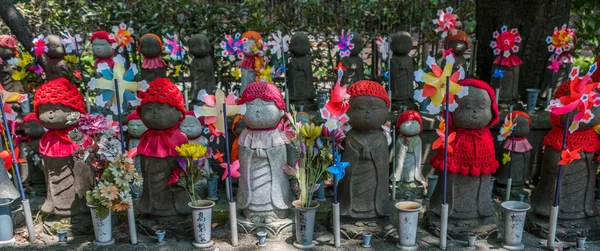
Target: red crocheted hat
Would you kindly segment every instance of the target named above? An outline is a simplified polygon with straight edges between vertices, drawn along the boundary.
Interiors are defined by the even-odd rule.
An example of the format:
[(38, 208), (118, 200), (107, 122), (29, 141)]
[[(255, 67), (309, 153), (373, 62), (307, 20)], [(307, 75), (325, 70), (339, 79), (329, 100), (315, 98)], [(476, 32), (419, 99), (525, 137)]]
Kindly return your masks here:
[(23, 118), (22, 123), (24, 123), (34, 121), (39, 123), (40, 121), (36, 114), (34, 113), (30, 113), (28, 114)]
[(110, 43), (114, 43), (115, 42), (113, 38), (112, 40), (109, 33), (105, 31), (98, 31), (93, 33), (90, 39), (90, 43), (94, 43), (92, 42), (96, 39), (102, 39), (106, 40)]
[(70, 83), (66, 78), (59, 78), (47, 82), (39, 87), (35, 93), (34, 98), (34, 112), (37, 116), (38, 112), (38, 107), (43, 104), (60, 104), (78, 111), (84, 114), (86, 113), (85, 108), (85, 104), (84, 99), (82, 95), (74, 84)]
[(129, 113), (126, 119), (127, 121), (128, 122), (134, 120), (141, 120), (141, 119), (138, 113), (136, 112), (138, 111), (134, 111), (130, 113)]
[(241, 96), (237, 101), (238, 104), (243, 104), (251, 101), (257, 98), (261, 99), (268, 102), (274, 102), (277, 107), (281, 110), (285, 110), (285, 103), (283, 100), (280, 90), (274, 85), (270, 83), (266, 82), (254, 82), (246, 87), (243, 92)]
[(182, 115), (183, 115), (181, 121), (185, 120), (186, 109), (185, 109), (183, 96), (177, 86), (171, 82), (169, 78), (156, 78), (155, 80), (149, 83), (149, 88), (144, 92), (139, 92), (138, 96), (141, 100), (141, 104), (135, 109), (139, 115), (141, 106), (147, 103), (154, 102), (158, 103), (167, 104), (176, 108), (181, 111)]
[(351, 97), (363, 96), (367, 96), (376, 97), (381, 99), (385, 101), (389, 109), (390, 106), (390, 101), (387, 92), (383, 86), (376, 82), (367, 80), (361, 80), (351, 85), (347, 92)]
[(532, 120), (531, 120), (529, 115), (526, 113), (522, 111), (514, 111), (506, 115), (506, 116), (508, 119), (510, 115), (511, 116), (514, 118), (518, 116), (521, 116), (526, 118), (529, 122), (529, 125), (531, 128), (532, 124)]
[[(491, 103), (492, 119), (491, 117), (490, 123), (488, 123), (487, 127), (489, 127), (497, 123), (498, 123), (499, 119), (498, 107), (496, 103), (496, 99), (494, 90), (491, 88), (489, 84), (483, 81), (475, 79), (465, 79), (457, 83), (462, 86), (467, 86), (481, 89), (485, 90), (488, 94), (490, 98)], [(448, 124), (452, 126), (452, 123)]]
[(13, 36), (7, 35), (0, 35), (0, 46), (9, 48), (13, 50), (16, 49), (17, 45), (17, 41)]
[(413, 120), (418, 121), (418, 122), (420, 126), (420, 133), (423, 129), (422, 120), (420, 113), (419, 115), (419, 112), (412, 110), (407, 110), (400, 114), (396, 123), (396, 128), (399, 129), (400, 125), (405, 122)]

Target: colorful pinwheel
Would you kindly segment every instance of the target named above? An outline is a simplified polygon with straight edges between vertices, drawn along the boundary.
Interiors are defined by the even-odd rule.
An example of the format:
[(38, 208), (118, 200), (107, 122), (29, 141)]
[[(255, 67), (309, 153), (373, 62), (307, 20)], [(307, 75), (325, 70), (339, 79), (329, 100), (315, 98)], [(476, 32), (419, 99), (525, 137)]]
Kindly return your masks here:
[(511, 153), (509, 152), (505, 152), (507, 153), (503, 153), (503, 157), (502, 161), (503, 165), (504, 165), (509, 162), (511, 161)]
[(333, 166), (328, 167), (328, 171), (332, 174), (335, 175), (337, 181), (339, 182), (345, 175), (345, 169), (350, 166), (350, 162), (342, 162), (341, 159), (342, 155), (338, 152), (336, 152), (335, 155), (335, 161)]
[(493, 34), (493, 39), (490, 43), (490, 46), (493, 50), (494, 55), (498, 56), (499, 55), (503, 56), (507, 59), (511, 54), (511, 50), (513, 54), (518, 52), (522, 43), (522, 39), (519, 32), (517, 28), (510, 29), (509, 31), (506, 25), (501, 28), (500, 32), (495, 30)]
[(232, 62), (236, 61), (236, 55), (238, 59), (243, 59), (243, 52), (242, 54), (243, 46), (243, 38), (241, 41), (240, 38), (241, 37), (240, 33), (236, 33), (234, 37), (230, 35), (225, 35), (225, 40), (220, 43), (220, 46), (223, 50), (221, 56), (227, 58)]
[(73, 37), (68, 30), (66, 33), (61, 32), (62, 38), (62, 42), (65, 47), (65, 51), (68, 53), (72, 53), (75, 49), (79, 50), (75, 53), (78, 53), (83, 50), (82, 41), (83, 43), (83, 38), (78, 34), (77, 34)]
[(570, 74), (570, 89), (569, 94), (556, 99), (552, 100), (546, 110), (555, 115), (561, 115), (566, 114), (576, 109), (578, 110), (574, 117), (572, 123), (569, 127), (569, 131), (572, 133), (578, 129), (580, 122), (589, 123), (595, 115), (591, 112), (591, 108), (600, 106), (600, 98), (594, 90), (599, 86), (591, 81), (590, 80), (591, 76), (597, 68), (596, 62), (594, 63), (586, 75), (582, 78), (579, 77), (579, 67), (573, 67)]
[(201, 90), (199, 95), (205, 104), (203, 107), (197, 106), (194, 107), (194, 112), (197, 117), (204, 116), (205, 123), (209, 125), (209, 128), (212, 135), (218, 137), (225, 131), (223, 113), (223, 104), (227, 104), (226, 108), (227, 116), (232, 116), (245, 113), (245, 105), (237, 105), (235, 96), (232, 92), (226, 97), (224, 92), (221, 89), (217, 88), (214, 95), (208, 95), (205, 90)]
[(518, 115), (513, 118), (511, 112), (510, 116), (505, 117), (505, 120), (503, 125), (501, 126), (499, 135), (498, 136), (498, 141), (503, 141), (507, 139), (512, 133), (517, 123), (515, 122), (518, 116)]
[(383, 60), (387, 60), (388, 56), (392, 56), (388, 54), (391, 54), (392, 52), (390, 50), (390, 41), (389, 37), (378, 37), (376, 44), (377, 44), (378, 50), (381, 55), (381, 59)]
[(566, 149), (561, 152), (561, 160), (557, 163), (560, 165), (566, 166), (572, 163), (573, 161), (581, 159), (581, 157), (579, 153), (580, 149), (577, 149), (573, 151)]
[(230, 168), (228, 168), (228, 163), (221, 163), (220, 166), (225, 169), (222, 178), (222, 180), (225, 180), (228, 176), (230, 171), (231, 173), (231, 177), (234, 178), (238, 178), (242, 175), (239, 173), (240, 163), (239, 165), (239, 160), (236, 160), (236, 161), (230, 164)]
[(562, 62), (557, 60), (554, 58), (552, 58), (551, 65), (550, 65), (546, 68), (549, 69), (556, 73), (559, 71), (560, 67), (561, 64), (562, 66)]
[(10, 103), (21, 103), (26, 100), (28, 100), (26, 96), (16, 92), (10, 92), (6, 91), (0, 84), (0, 97), (2, 100), (3, 109), (4, 109), (6, 115), (6, 119), (10, 121), (14, 121), (17, 117), (18, 116), (17, 112), (13, 110), (9, 104)]
[[(99, 63), (96, 72), (101, 73), (102, 77), (98, 79), (93, 77), (88, 84), (90, 89), (100, 89), (105, 91), (95, 98), (97, 104), (103, 107), (107, 101), (111, 100), (111, 110), (117, 115), (117, 105), (120, 105), (122, 109), (125, 109), (124, 105), (127, 98), (133, 106), (139, 105), (140, 100), (136, 98), (132, 100), (126, 97), (124, 93), (128, 92), (134, 96), (138, 90), (141, 91), (145, 91), (149, 86), (144, 80), (140, 83), (134, 81), (134, 77), (139, 72), (135, 64), (131, 64), (130, 68), (126, 70), (124, 66), (125, 64), (125, 59), (120, 54), (113, 58), (114, 66), (111, 70), (107, 63)], [(117, 81), (119, 93), (116, 93), (115, 80)], [(116, 98), (118, 94), (120, 103), (118, 104)]]
[[(436, 129), (436, 133), (438, 134), (439, 138), (434, 141), (432, 145), (432, 149), (444, 148), (445, 142), (445, 134), (444, 130), (438, 129)], [(453, 152), (453, 149), (450, 143), (453, 142), (456, 136), (456, 132), (453, 132), (448, 135), (448, 149), (447, 149), (449, 153)]]
[(564, 24), (561, 28), (555, 27), (554, 31), (552, 35), (547, 37), (546, 40), (547, 44), (549, 44), (548, 49), (549, 52), (554, 52), (557, 56), (572, 49), (573, 44), (570, 43), (576, 39), (575, 30), (567, 27), (567, 24)]
[(109, 35), (109, 38), (113, 39), (115, 41), (112, 45), (113, 50), (114, 49), (118, 47), (118, 51), (119, 53), (123, 52), (123, 49), (126, 48), (129, 50), (131, 49), (131, 43), (133, 40), (132, 36), (133, 32), (134, 32), (132, 28), (128, 28), (126, 24), (122, 23), (118, 26), (113, 26), (111, 30), (115, 33)]
[(352, 40), (354, 36), (349, 29), (345, 34), (343, 29), (342, 28), (341, 35), (342, 36), (335, 36), (335, 39), (337, 43), (337, 47), (336, 48), (339, 52), (339, 54), (341, 58), (345, 57), (350, 56), (350, 52), (354, 47), (354, 43), (352, 43)]
[(447, 8), (445, 13), (444, 10), (438, 10), (437, 14), (438, 18), (433, 20), (433, 24), (437, 26), (435, 30), (437, 32), (442, 32), (442, 38), (445, 38), (448, 34), (449, 31), (452, 35), (456, 35), (456, 27), (460, 27), (461, 26), (461, 22), (457, 20), (458, 16), (455, 14), (453, 14), (453, 8), (449, 7)]
[(284, 53), (288, 51), (289, 49), (290, 36), (288, 35), (282, 36), (282, 32), (278, 30), (274, 33), (271, 33), (270, 39), (271, 37), (271, 40), (267, 43), (270, 47), (270, 51), (272, 55), (276, 55), (277, 59), (281, 59), (283, 54)]
[(44, 55), (44, 54), (48, 52), (48, 46), (47, 46), (49, 42), (47, 38), (44, 37), (44, 35), (39, 35), (38, 37), (33, 40), (33, 46), (32, 50), (34, 53), (35, 57), (40, 57)]
[(326, 120), (325, 127), (330, 130), (334, 130), (339, 128), (343, 125), (348, 122), (349, 118), (346, 113), (349, 108), (349, 99), (350, 95), (346, 93), (347, 85), (342, 86), (340, 85), (343, 74), (343, 68), (338, 66), (338, 78), (335, 86), (331, 90), (331, 96), (330, 100), (326, 102), (325, 106), (320, 110), (322, 118)]
[[(455, 61), (454, 57), (451, 55), (446, 56), (446, 63), (444, 69), (437, 65), (435, 58), (429, 57), (426, 62), (432, 71), (426, 74), (422, 69), (420, 69), (414, 73), (416, 81), (425, 83), (423, 89), (416, 90), (413, 97), (421, 103), (426, 98), (431, 98), (431, 103), (426, 107), (431, 114), (436, 114), (440, 112), (442, 104), (446, 98), (449, 98), (448, 103), (448, 108), (451, 112), (455, 110), (458, 105), (455, 101), (454, 95), (456, 95), (460, 98), (468, 94), (468, 88), (459, 85), (458, 81), (464, 78), (465, 73), (462, 67), (456, 72), (452, 72), (452, 68)], [(446, 78), (450, 76), (450, 97), (445, 97), (446, 91)]]
[(169, 54), (172, 59), (177, 60), (182, 60), (185, 56), (186, 51), (181, 42), (178, 38), (178, 34), (171, 35), (167, 33), (165, 38), (163, 38), (163, 39), (165, 46), (165, 50), (170, 53)]

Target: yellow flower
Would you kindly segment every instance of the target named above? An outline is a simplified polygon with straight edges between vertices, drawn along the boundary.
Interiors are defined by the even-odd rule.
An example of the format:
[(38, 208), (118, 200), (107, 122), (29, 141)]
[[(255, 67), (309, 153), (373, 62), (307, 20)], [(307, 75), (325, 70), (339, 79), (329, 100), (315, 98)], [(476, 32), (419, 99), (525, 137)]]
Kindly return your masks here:
[(112, 205), (111, 209), (115, 211), (123, 211), (129, 208), (131, 206), (127, 203), (123, 202), (118, 202), (120, 203), (116, 203)]
[(173, 76), (175, 77), (179, 77), (180, 75), (181, 70), (182, 66), (180, 63), (179, 65), (177, 65), (174, 71), (174, 72)]
[(322, 132), (322, 128), (321, 126), (317, 126), (316, 127), (314, 123), (309, 124), (311, 125), (305, 124), (304, 123), (300, 129), (300, 134), (302, 138), (306, 139), (308, 144), (312, 143), (316, 138), (320, 136)]
[(261, 70), (259, 77), (260, 80), (267, 82), (272, 82), (271, 73), (271, 66), (269, 66), (266, 68)]
[(202, 156), (204, 156), (207, 150), (207, 147), (201, 144), (193, 143), (187, 143), (180, 146), (176, 147), (176, 151), (178, 152), (180, 156), (185, 157), (189, 157), (193, 159), (193, 160), (197, 160)]
[(25, 69), (23, 69), (19, 71), (13, 71), (11, 75), (12, 78), (17, 81), (23, 80), (27, 75)]
[(15, 66), (17, 66), (23, 69), (27, 66), (31, 64), (33, 61), (33, 57), (28, 53), (22, 53), (20, 59), (19, 63)]
[(231, 77), (232, 76), (236, 79), (234, 80), (239, 80), (241, 78), (242, 72), (241, 74), (241, 69), (238, 67), (236, 67), (236, 69), (235, 67), (231, 73)]
[(64, 58), (65, 62), (68, 64), (73, 65), (78, 63), (79, 61), (78, 57), (74, 55), (66, 55)]
[(110, 201), (114, 200), (118, 198), (118, 194), (119, 192), (118, 188), (113, 185), (108, 185), (110, 186), (103, 186), (100, 191), (102, 196), (103, 197)]

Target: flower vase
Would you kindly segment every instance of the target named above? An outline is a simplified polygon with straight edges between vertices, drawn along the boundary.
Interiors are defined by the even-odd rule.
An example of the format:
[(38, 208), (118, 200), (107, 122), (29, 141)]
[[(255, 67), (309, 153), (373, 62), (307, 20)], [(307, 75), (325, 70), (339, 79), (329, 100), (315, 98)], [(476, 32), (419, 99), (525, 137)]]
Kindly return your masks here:
[(418, 250), (417, 240), (417, 236), (418, 220), (420, 211), (422, 207), (421, 203), (409, 201), (404, 201), (394, 204), (398, 212), (399, 224), (398, 228), (399, 234), (399, 241), (396, 245), (398, 249), (403, 250)]
[(192, 243), (193, 246), (197, 248), (206, 248), (210, 247), (214, 244), (212, 240), (211, 234), (212, 228), (212, 209), (215, 204), (215, 202), (208, 200), (196, 200), (198, 201), (188, 203), (188, 205), (192, 210), (192, 222), (194, 230), (194, 237), (195, 239)]
[[(531, 88), (527, 88), (529, 89), (526, 89), (527, 97), (527, 113), (531, 114), (536, 112), (535, 111), (536, 105), (538, 98), (539, 92), (540, 94), (540, 89)], [(548, 98), (551, 99), (551, 97)]]
[(438, 178), (438, 176), (436, 175), (429, 175), (427, 178), (427, 185), (428, 183), (427, 190), (427, 198), (430, 199), (437, 184)]
[(296, 240), (292, 243), (296, 248), (303, 249), (311, 249), (314, 247), (313, 240), (313, 233), (316, 214), (316, 210), (320, 204), (314, 200), (311, 204), (311, 207), (302, 207), (302, 204), (300, 200), (297, 200), (292, 203), (295, 208), (295, 228)]
[(88, 205), (90, 209), (92, 218), (92, 222), (96, 240), (95, 238), (94, 244), (98, 246), (105, 246), (114, 244), (114, 240), (112, 237), (112, 214), (111, 210), (106, 218), (102, 219), (97, 215), (98, 206)]
[(504, 209), (504, 235), (503, 248), (510, 250), (524, 250), (524, 246), (522, 243), (522, 238), (526, 215), (527, 212), (530, 208), (529, 204), (523, 202), (517, 201), (504, 201), (501, 205)]
[(13, 226), (11, 205), (14, 200), (5, 198), (0, 198), (0, 245), (8, 245), (14, 243), (15, 239), (13, 233)]
[(318, 181), (319, 187), (316, 192), (315, 195), (317, 201), (324, 201), (326, 200), (325, 193), (325, 185), (323, 180), (320, 180)]
[(208, 186), (208, 194), (207, 199), (213, 201), (217, 201), (218, 199), (217, 195), (218, 187), (218, 176), (213, 176), (207, 179)]

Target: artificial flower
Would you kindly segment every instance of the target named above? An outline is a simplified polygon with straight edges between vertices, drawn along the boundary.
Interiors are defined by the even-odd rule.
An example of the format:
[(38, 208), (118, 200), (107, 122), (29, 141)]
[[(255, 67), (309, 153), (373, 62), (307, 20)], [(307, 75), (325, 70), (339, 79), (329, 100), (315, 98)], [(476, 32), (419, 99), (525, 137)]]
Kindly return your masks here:
[[(446, 63), (443, 70), (438, 66), (433, 57), (428, 57), (427, 64), (431, 69), (432, 71), (426, 74), (423, 70), (419, 70), (414, 73), (416, 81), (425, 83), (423, 89), (419, 90), (415, 90), (414, 98), (422, 103), (425, 98), (430, 98), (431, 102), (427, 107), (428, 111), (433, 114), (436, 114), (440, 112), (442, 103), (448, 98), (448, 108), (450, 112), (454, 111), (458, 105), (455, 101), (455, 94), (460, 98), (468, 94), (468, 88), (459, 85), (458, 81), (464, 78), (465, 73), (462, 67), (456, 72), (452, 72), (452, 67), (455, 62), (455, 58), (451, 55), (446, 56)], [(449, 86), (450, 97), (446, 97), (446, 80), (449, 76), (450, 81)]]
[(437, 32), (442, 32), (442, 38), (444, 38), (450, 33), (455, 36), (457, 32), (456, 27), (461, 27), (461, 22), (457, 20), (458, 16), (455, 14), (453, 14), (453, 8), (448, 7), (444, 13), (444, 10), (437, 10), (438, 19), (433, 20), (433, 24), (437, 26), (435, 30)]
[(175, 69), (173, 73), (173, 77), (179, 77), (181, 75), (182, 65), (183, 64), (178, 64), (175, 68)]
[(571, 50), (573, 45), (571, 42), (575, 40), (575, 30), (567, 27), (567, 24), (564, 24), (561, 28), (555, 27), (552, 36), (548, 36), (546, 39), (547, 44), (549, 44), (548, 49), (549, 52), (554, 52), (557, 56), (563, 53)]
[(83, 133), (87, 135), (94, 135), (98, 134), (103, 131), (109, 129), (109, 125), (105, 117), (101, 114), (82, 114), (77, 121), (78, 125), (78, 129)]
[(500, 32), (494, 31), (493, 35), (493, 39), (490, 43), (490, 46), (493, 50), (494, 55), (498, 55), (502, 54), (502, 56), (508, 58), (511, 53), (516, 53), (519, 51), (522, 41), (520, 34), (516, 28), (514, 28), (509, 31), (507, 26), (503, 26)]
[(561, 152), (561, 160), (557, 163), (560, 165), (567, 166), (573, 162), (573, 161), (581, 159), (581, 157), (579, 153), (580, 149), (577, 149), (573, 151), (571, 151), (567, 149), (566, 149)]
[(236, 57), (241, 60), (243, 57), (242, 49), (243, 47), (243, 41), (245, 40), (240, 40), (241, 34), (238, 33), (237, 32), (233, 38), (231, 35), (225, 35), (225, 40), (220, 43), (220, 47), (221, 47), (223, 51), (222, 50), (221, 56), (227, 58), (232, 62), (236, 61)]
[(75, 68), (77, 69), (74, 69), (73, 74), (76, 79), (80, 81), (84, 80), (83, 79), (81, 70), (79, 68)]
[(43, 72), (44, 74), (44, 69), (40, 66), (36, 64), (36, 65), (33, 66), (33, 70), (38, 76), (42, 76)]
[(329, 167), (328, 166), (328, 170), (331, 174), (335, 175), (335, 177), (338, 183), (345, 175), (345, 169), (350, 166), (350, 163), (341, 161), (341, 155), (339, 152), (335, 152), (335, 160), (333, 165)]
[(518, 115), (513, 118), (514, 117), (510, 116), (505, 117), (505, 120), (503, 125), (501, 126), (499, 135), (498, 136), (498, 141), (503, 141), (507, 139), (512, 133), (517, 123), (515, 122), (518, 116)]
[(177, 168), (179, 169), (175, 169), (171, 174), (170, 179), (168, 183), (169, 186), (173, 186), (172, 185), (177, 183), (180, 177), (180, 175), (183, 170), (184, 169)]
[(316, 127), (314, 123), (309, 124), (311, 125), (305, 124), (303, 124), (299, 131), (300, 131), (300, 136), (308, 142), (309, 144), (313, 142), (320, 136), (322, 131), (322, 127), (321, 126), (317, 126)]
[(122, 202), (114, 203), (111, 208), (111, 209), (115, 211), (123, 211), (128, 209), (131, 205), (128, 204), (128, 203), (121, 201)]
[(100, 139), (100, 140), (97, 144), (99, 149), (97, 153), (104, 159), (110, 161), (110, 162), (114, 162), (116, 157), (120, 154), (121, 154), (121, 141), (115, 138), (107, 138), (105, 137)]
[(333, 69), (338, 72), (338, 78), (340, 78), (340, 72), (341, 72), (343, 76), (343, 72), (347, 70), (345, 66), (344, 68), (342, 61), (338, 62), (336, 66)]
[(343, 28), (339, 37), (336, 34), (335, 38), (337, 45), (336, 50), (338, 51), (341, 58), (345, 57), (350, 56), (351, 51), (354, 47), (355, 46), (352, 42), (354, 35), (350, 33), (352, 32), (349, 30), (345, 33)]
[[(432, 145), (432, 149), (444, 148), (445, 144), (445, 134), (442, 130), (438, 129), (436, 129), (436, 133), (437, 133), (439, 137)], [(453, 149), (451, 145), (451, 142), (453, 142), (456, 136), (456, 132), (453, 132), (448, 135), (448, 147), (447, 151), (450, 153), (453, 152)]]
[(131, 50), (131, 43), (133, 40), (132, 36), (133, 32), (134, 32), (132, 28), (128, 28), (126, 24), (122, 23), (118, 26), (113, 26), (112, 29), (113, 33), (109, 35), (109, 38), (113, 39), (115, 41), (112, 45), (113, 50), (114, 49), (118, 47), (118, 52), (121, 53), (123, 52), (123, 49), (127, 48), (127, 50)]
[(283, 54), (284, 53), (288, 51), (289, 49), (290, 36), (288, 35), (282, 36), (282, 32), (278, 30), (274, 33), (271, 33), (271, 37), (270, 35), (271, 40), (267, 43), (270, 47), (270, 51), (272, 55), (276, 55), (277, 59), (281, 59)]
[(12, 72), (11, 77), (13, 79), (17, 81), (19, 81), (25, 79), (27, 77), (27, 73), (25, 69), (21, 70), (16, 70)]
[(163, 39), (165, 45), (165, 49), (169, 54), (172, 59), (181, 61), (184, 59), (185, 55), (185, 49), (179, 39), (177, 34), (171, 35), (167, 33), (165, 38), (163, 38)]
[(271, 71), (271, 66), (267, 66), (266, 68), (260, 70), (260, 72), (258, 78), (261, 81), (268, 82), (272, 82)]
[[(343, 150), (342, 144), (341, 144), (343, 140), (346, 136), (343, 127), (336, 130), (330, 130), (326, 127), (323, 127), (322, 130), (322, 136), (327, 138), (331, 138), (334, 137), (335, 139), (335, 143), (338, 149)], [(333, 134), (334, 131), (335, 133), (335, 135), (331, 135)]]
[(294, 167), (289, 166), (287, 163), (284, 163), (283, 165), (284, 173), (286, 173), (288, 175), (297, 177), (299, 169), (298, 162), (296, 159)]
[(552, 64), (548, 66), (547, 69), (549, 69), (555, 72), (556, 74), (559, 71), (560, 67), (560, 66), (562, 63), (562, 62), (557, 60), (554, 58), (552, 58), (551, 63)]
[(190, 159), (194, 160), (198, 160), (201, 156), (204, 156), (207, 150), (207, 147), (201, 144), (191, 142), (176, 147), (176, 150), (179, 154), (179, 156), (192, 158)]
[(232, 77), (234, 77), (235, 80), (240, 80), (240, 79), (242, 75), (241, 69), (239, 67), (235, 67), (231, 72), (232, 73), (230, 73)]
[(33, 45), (32, 52), (33, 50), (35, 56), (37, 57), (41, 57), (42, 56), (46, 53), (48, 52), (48, 48), (47, 44), (49, 43), (48, 39), (43, 36), (45, 35), (39, 35), (38, 37), (33, 40)]
[(223, 153), (222, 153), (217, 149), (215, 154), (213, 154), (213, 159), (217, 160), (221, 163), (223, 163), (224, 162), (223, 157)]
[(113, 185), (109, 183), (108, 183), (100, 189), (102, 197), (103, 197), (110, 201), (114, 200), (118, 198), (118, 194), (119, 192), (118, 188)]
[(390, 49), (390, 38), (386, 36), (387, 37), (380, 37), (382, 36), (378, 37), (376, 42), (378, 50), (378, 51), (381, 55), (381, 59), (386, 61), (392, 52)]
[[(227, 163), (221, 163), (220, 166), (225, 169), (224, 174), (223, 172), (222, 180), (224, 180), (229, 176), (229, 172), (232, 178), (239, 178), (241, 174), (239, 173), (240, 163), (239, 165), (239, 160), (236, 160), (236, 161), (230, 164), (230, 165)], [(228, 164), (229, 165), (229, 169), (228, 166)]]
[(452, 53), (453, 49), (454, 48), (449, 48), (447, 49), (442, 49), (442, 54), (444, 58), (449, 55), (455, 56), (454, 55), (453, 51)]
[(10, 59), (6, 61), (12, 68), (16, 67), (19, 64), (20, 60), (20, 59), (16, 57), (14, 57), (10, 58)]
[(64, 58), (65, 62), (70, 65), (73, 65), (78, 63), (79, 61), (78, 57), (74, 55), (65, 55)]
[[(5, 151), (0, 152), (0, 158), (2, 158), (4, 162), (3, 162), (6, 169), (6, 170), (10, 170), (13, 166), (13, 155), (7, 150), (3, 150)], [(25, 163), (28, 161), (27, 160), (20, 158), (18, 158), (19, 154), (20, 151), (18, 147), (14, 149), (14, 156), (18, 157), (17, 158), (17, 163)]]
[[(201, 90), (198, 96), (201, 98), (205, 105), (201, 107), (195, 105), (194, 112), (197, 117), (204, 115), (205, 123), (209, 125), (211, 132), (214, 136), (220, 136), (225, 131), (224, 120), (224, 113), (226, 112), (226, 116), (232, 116), (238, 114), (243, 114), (245, 111), (245, 105), (237, 105), (235, 96), (232, 92), (226, 97), (224, 92), (218, 87), (214, 95), (208, 95), (205, 90)], [(226, 111), (223, 111), (223, 104), (226, 104)]]
[(20, 59), (16, 66), (22, 68), (20, 69), (24, 69), (24, 68), (32, 63), (33, 63), (33, 57), (28, 53), (20, 53)]
[(570, 74), (570, 89), (569, 94), (554, 100), (552, 100), (546, 110), (555, 115), (563, 115), (577, 109), (577, 112), (573, 118), (573, 121), (569, 127), (569, 131), (572, 133), (578, 129), (580, 122), (589, 123), (594, 118), (594, 114), (591, 112), (591, 108), (600, 106), (600, 98), (594, 90), (599, 86), (590, 80), (591, 76), (598, 66), (594, 63), (586, 75), (582, 78), (579, 77), (579, 67), (573, 67)]
[(502, 161), (503, 165), (504, 165), (509, 162), (511, 161), (511, 153), (509, 152), (505, 152), (507, 153), (503, 153), (503, 157)]

